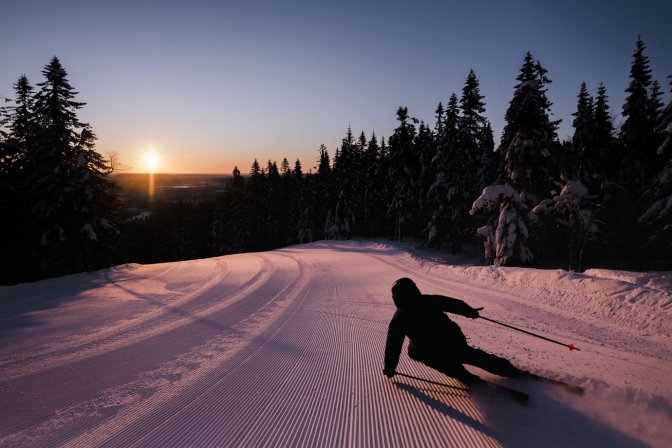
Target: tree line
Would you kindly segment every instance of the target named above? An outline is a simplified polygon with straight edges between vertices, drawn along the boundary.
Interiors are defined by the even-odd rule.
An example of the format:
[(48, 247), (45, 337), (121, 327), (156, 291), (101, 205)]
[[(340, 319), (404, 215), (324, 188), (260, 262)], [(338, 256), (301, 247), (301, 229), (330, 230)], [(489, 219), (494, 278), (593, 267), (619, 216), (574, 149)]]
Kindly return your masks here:
[(667, 269), (672, 267), (672, 162), (668, 159), (672, 141), (672, 101), (664, 108), (660, 83), (652, 79), (644, 44), (640, 37), (633, 54), (628, 95), (622, 107), (623, 125), (616, 128), (605, 85), (600, 84), (592, 97), (585, 83), (580, 86), (571, 139), (561, 142), (557, 135), (559, 120), (552, 120), (551, 102), (547, 96), (548, 72), (528, 51), (524, 59), (505, 118), (505, 126), (497, 146), (475, 72), (470, 71), (459, 96), (453, 92), (445, 106), (439, 102), (432, 125), (412, 117), (404, 106), (396, 110), (397, 126), (388, 139), (356, 134), (349, 128), (332, 158), (324, 144), (319, 149), (315, 166), (305, 172), (300, 161), (254, 162), (244, 176), (237, 167), (217, 201), (165, 203), (143, 219), (123, 220), (118, 216), (121, 207), (110, 163), (95, 152), (91, 126), (77, 121), (76, 112), (81, 107), (57, 57), (44, 68), (45, 81), (36, 93), (23, 75), (15, 85), (14, 105), (3, 108), (0, 147), (2, 257), (8, 265), (1, 274), (4, 283), (32, 280), (130, 262), (149, 263), (266, 250), (321, 239), (388, 237), (394, 241), (409, 237), (427, 246), (458, 253), (466, 243), (483, 247), (483, 263), (508, 266), (536, 266), (548, 259), (566, 259), (568, 269), (580, 271), (587, 266), (628, 266), (643, 269)]

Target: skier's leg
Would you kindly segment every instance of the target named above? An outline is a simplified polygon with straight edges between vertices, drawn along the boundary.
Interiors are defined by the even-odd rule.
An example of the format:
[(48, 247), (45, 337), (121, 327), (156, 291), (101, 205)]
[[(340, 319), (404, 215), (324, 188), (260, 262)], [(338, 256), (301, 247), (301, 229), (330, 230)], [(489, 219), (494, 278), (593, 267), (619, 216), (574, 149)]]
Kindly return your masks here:
[(461, 363), (444, 358), (440, 359), (436, 356), (430, 356), (422, 352), (411, 342), (409, 343), (408, 352), (409, 357), (414, 360), (422, 363), (450, 377), (455, 378), (466, 383), (474, 382), (478, 380), (479, 378), (467, 371)]
[(423, 363), (447, 376), (454, 378), (466, 383), (471, 383), (479, 380), (479, 377), (471, 373), (461, 364), (444, 360), (439, 362), (432, 360), (428, 362), (423, 360)]
[(463, 360), (465, 364), (473, 365), (494, 374), (505, 377), (520, 377), (525, 372), (512, 365), (508, 360), (475, 348), (468, 347), (465, 351)]

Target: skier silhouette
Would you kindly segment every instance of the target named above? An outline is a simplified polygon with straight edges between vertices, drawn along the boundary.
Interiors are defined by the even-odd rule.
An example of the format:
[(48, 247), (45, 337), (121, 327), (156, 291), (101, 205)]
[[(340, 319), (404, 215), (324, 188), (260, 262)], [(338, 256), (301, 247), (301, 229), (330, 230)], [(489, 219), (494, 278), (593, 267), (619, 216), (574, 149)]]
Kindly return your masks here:
[(463, 301), (442, 295), (426, 295), (421, 293), (414, 282), (408, 278), (401, 278), (392, 284), (392, 296), (397, 309), (389, 325), (385, 351), (385, 361), (383, 373), (391, 379), (395, 374), (405, 336), (409, 338), (408, 354), (411, 359), (418, 361), (446, 375), (467, 383), (477, 382), (481, 379), (467, 370), (462, 364), (475, 366), (494, 374), (506, 377), (523, 377), (530, 374), (513, 366), (510, 361), (478, 349), (468, 346), (466, 338), (457, 324), (448, 318), (445, 312), (456, 314), (475, 319), (479, 317), (479, 312), (483, 308), (473, 308)]

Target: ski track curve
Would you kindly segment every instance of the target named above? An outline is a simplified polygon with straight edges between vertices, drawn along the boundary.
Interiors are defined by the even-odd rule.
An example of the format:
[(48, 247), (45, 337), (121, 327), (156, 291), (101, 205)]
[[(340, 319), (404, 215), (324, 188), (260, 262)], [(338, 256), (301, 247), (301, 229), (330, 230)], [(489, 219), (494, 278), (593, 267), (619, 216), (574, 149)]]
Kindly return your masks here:
[[(484, 305), (503, 316), (552, 313), (551, 306), (527, 304), (431, 273), (423, 264), (389, 246), (346, 242), (319, 242), (263, 253), (227, 256), (205, 260), (107, 270), (94, 276), (97, 291), (73, 289), (73, 299), (57, 308), (34, 312), (41, 324), (17, 329), (0, 339), (0, 447), (67, 446), (71, 447), (112, 446), (322, 446), (326, 447), (419, 446), (464, 447), (537, 446), (645, 446), (613, 429), (580, 414), (553, 390), (541, 385), (518, 384), (518, 388), (535, 394), (526, 409), (501, 397), (458, 390), (398, 377), (388, 381), (381, 373), (387, 325), (395, 309), (388, 290), (394, 280), (405, 275), (415, 278), (423, 292), (461, 295), (475, 306)], [(459, 383), (406, 358), (404, 348), (398, 371), (460, 387)], [(496, 351), (516, 342), (515, 336), (492, 328), (484, 343)], [(88, 385), (74, 384), (63, 377), (76, 371), (87, 371)], [(548, 326), (542, 330), (565, 337), (580, 332), (573, 327), (562, 329)], [(458, 321), (468, 331), (478, 329), (483, 323), (466, 319)], [(38, 285), (17, 287), (23, 293), (41, 294)], [(121, 297), (112, 307), (108, 295)], [(576, 435), (566, 430), (567, 424), (577, 427)], [(133, 363), (108, 364), (128, 358)], [(494, 382), (498, 379), (477, 371)], [(105, 375), (109, 367), (117, 373)], [(562, 423), (551, 423), (559, 415)], [(39, 384), (39, 393), (30, 393)]]

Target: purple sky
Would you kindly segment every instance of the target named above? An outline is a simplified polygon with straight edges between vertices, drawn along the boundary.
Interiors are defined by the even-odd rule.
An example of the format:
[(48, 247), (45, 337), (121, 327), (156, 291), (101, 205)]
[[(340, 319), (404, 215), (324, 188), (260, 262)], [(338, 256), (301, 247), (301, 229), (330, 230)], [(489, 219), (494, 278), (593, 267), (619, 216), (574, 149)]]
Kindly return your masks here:
[(113, 2), (4, 0), (0, 9), (0, 96), (14, 98), (12, 85), (23, 72), (33, 85), (42, 81), (41, 70), (55, 54), (62, 61), (80, 101), (88, 103), (78, 117), (90, 124), (98, 137), (97, 150), (103, 154), (116, 150), (122, 162), (139, 172), (147, 172), (141, 156), (151, 149), (160, 156), (159, 172), (231, 173), (235, 164), (245, 174), (256, 157), (263, 166), (269, 160), (301, 160), (305, 172), (316, 164), (320, 143), (326, 145), (332, 157), (350, 124), (354, 133), (388, 137), (396, 125), (395, 113), (398, 106), (407, 106), (411, 115), (434, 125), (434, 111), (440, 100), (444, 105), (453, 91), (459, 96), (470, 69), (475, 70), (497, 141), (504, 125), (504, 115), (527, 50), (550, 72), (549, 96), (556, 119), (563, 119), (559, 137), (572, 136), (571, 121), (582, 81), (594, 96), (600, 81), (605, 83), (613, 111), (620, 112), (625, 95), (631, 58), (638, 35), (642, 34), (653, 75), (663, 85), (665, 103), (671, 99), (667, 77), (672, 71), (672, 2), (643, 0), (635, 2), (591, 1), (540, 2), (536, 1), (300, 1), (119, 1)]

